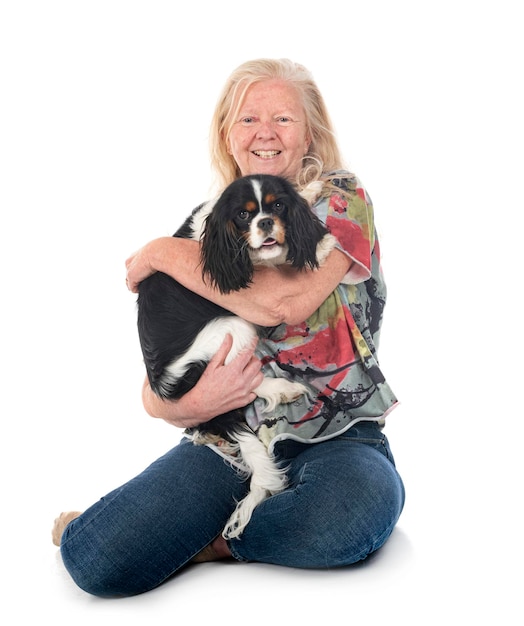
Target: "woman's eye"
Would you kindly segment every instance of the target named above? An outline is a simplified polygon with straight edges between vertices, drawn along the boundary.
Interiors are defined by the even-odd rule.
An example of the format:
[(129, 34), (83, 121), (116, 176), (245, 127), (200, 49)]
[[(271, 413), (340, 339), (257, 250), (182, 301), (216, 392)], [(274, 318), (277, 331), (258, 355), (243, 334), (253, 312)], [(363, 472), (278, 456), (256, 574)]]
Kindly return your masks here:
[(288, 116), (281, 116), (277, 118), (276, 119), (276, 120), (278, 124), (286, 126), (291, 125), (294, 123), (294, 119)]

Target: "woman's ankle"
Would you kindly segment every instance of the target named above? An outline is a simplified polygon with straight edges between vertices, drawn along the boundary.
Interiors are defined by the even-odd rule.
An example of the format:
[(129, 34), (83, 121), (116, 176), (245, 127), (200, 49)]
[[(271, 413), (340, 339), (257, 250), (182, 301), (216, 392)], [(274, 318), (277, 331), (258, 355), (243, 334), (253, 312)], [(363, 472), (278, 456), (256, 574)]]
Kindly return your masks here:
[(215, 538), (211, 544), (212, 547), (220, 559), (231, 558), (232, 556), (231, 552), (228, 546), (226, 541), (222, 535), (220, 535)]
[(192, 559), (191, 563), (198, 563), (214, 561), (229, 558), (232, 556), (225, 540), (220, 534), (207, 546), (202, 550)]

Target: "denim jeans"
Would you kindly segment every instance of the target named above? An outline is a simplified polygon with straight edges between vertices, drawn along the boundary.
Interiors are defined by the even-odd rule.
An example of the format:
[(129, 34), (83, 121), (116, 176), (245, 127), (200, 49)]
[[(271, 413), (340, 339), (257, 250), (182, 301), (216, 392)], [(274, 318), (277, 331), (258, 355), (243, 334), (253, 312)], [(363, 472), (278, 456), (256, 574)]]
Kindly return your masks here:
[[(246, 494), (249, 483), (225, 460), (207, 447), (196, 446), (184, 438), (179, 444), (133, 479), (104, 497), (67, 526), (62, 537), (61, 552), (64, 564), (77, 585), (91, 594), (106, 597), (120, 597), (142, 593), (159, 585), (185, 565), (220, 533), (238, 501)], [(240, 561), (255, 561), (300, 568), (332, 568), (351, 564), (361, 560), (382, 546), (393, 530), (404, 504), (404, 487), (395, 467), (387, 439), (374, 422), (361, 422), (336, 438), (318, 444), (305, 444), (287, 440), (276, 445), (278, 459), (288, 468), (289, 486), (285, 491), (269, 498), (257, 507), (250, 522), (240, 538), (227, 541), (233, 557)]]

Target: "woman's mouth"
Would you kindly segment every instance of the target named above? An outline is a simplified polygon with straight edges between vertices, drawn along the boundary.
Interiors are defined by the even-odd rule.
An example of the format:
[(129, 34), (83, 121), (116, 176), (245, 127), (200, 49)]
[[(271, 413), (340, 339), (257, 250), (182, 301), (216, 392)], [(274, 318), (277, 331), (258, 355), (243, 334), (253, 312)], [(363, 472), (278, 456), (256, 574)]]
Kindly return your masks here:
[(252, 152), (254, 153), (253, 154), (260, 158), (265, 159), (270, 159), (280, 154), (281, 151), (275, 150), (256, 150)]

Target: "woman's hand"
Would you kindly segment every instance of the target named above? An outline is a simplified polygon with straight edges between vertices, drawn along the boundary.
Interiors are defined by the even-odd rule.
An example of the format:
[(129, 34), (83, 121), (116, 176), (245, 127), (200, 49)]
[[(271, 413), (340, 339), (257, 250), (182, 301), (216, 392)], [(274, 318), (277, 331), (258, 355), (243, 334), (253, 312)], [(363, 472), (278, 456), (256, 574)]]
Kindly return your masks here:
[(142, 281), (155, 272), (154, 271), (151, 265), (146, 245), (131, 255), (125, 262), (126, 270), (126, 284), (129, 290), (134, 293), (138, 293), (138, 287), (141, 281)]
[(232, 345), (232, 337), (228, 334), (219, 349), (208, 365), (196, 386), (178, 400), (163, 400), (154, 394), (147, 379), (144, 384), (142, 396), (145, 410), (152, 416), (160, 418), (177, 427), (186, 428), (194, 427), (228, 411), (246, 406), (257, 397), (253, 390), (262, 383), (261, 361), (254, 355), (255, 343), (238, 355), (226, 366), (225, 361)]
[(173, 237), (163, 237), (151, 241), (130, 256), (125, 262), (126, 270), (126, 284), (129, 290), (134, 293), (138, 293), (139, 284), (147, 277), (159, 270), (158, 266), (158, 258), (161, 257), (164, 250), (175, 242)]

